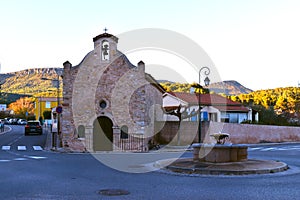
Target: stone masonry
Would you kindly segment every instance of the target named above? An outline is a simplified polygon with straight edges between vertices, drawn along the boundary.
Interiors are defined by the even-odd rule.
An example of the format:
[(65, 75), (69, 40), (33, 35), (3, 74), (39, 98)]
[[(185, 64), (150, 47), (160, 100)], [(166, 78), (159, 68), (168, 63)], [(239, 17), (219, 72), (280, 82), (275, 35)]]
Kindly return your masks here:
[[(62, 143), (64, 147), (74, 151), (96, 151), (102, 148), (95, 144), (99, 141), (94, 141), (94, 137), (98, 138), (98, 134), (113, 134), (112, 141), (112, 148), (113, 151), (148, 151), (147, 144), (154, 134), (154, 122), (157, 114), (156, 109), (162, 105), (162, 96), (163, 90), (150, 75), (145, 73), (145, 65), (141, 60), (136, 67), (131, 63), (124, 54), (117, 50), (118, 38), (108, 33), (103, 33), (94, 38), (94, 50), (88, 53), (79, 65), (73, 67), (69, 61), (64, 63), (63, 90), (63, 112), (61, 121)], [(104, 117), (112, 122), (112, 127), (105, 128), (101, 127), (102, 133), (98, 133), (94, 127), (96, 120)], [(127, 137), (121, 136), (121, 127), (125, 127)], [(112, 133), (105, 133), (110, 131)]]

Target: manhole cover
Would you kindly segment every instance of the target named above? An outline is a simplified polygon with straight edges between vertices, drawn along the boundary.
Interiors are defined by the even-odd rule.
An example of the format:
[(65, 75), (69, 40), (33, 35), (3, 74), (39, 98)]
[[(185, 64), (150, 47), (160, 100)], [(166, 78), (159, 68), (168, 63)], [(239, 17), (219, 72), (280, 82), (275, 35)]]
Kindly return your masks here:
[(102, 195), (110, 196), (114, 196), (127, 195), (129, 194), (129, 191), (124, 190), (120, 189), (102, 189), (104, 190), (100, 190), (98, 193)]

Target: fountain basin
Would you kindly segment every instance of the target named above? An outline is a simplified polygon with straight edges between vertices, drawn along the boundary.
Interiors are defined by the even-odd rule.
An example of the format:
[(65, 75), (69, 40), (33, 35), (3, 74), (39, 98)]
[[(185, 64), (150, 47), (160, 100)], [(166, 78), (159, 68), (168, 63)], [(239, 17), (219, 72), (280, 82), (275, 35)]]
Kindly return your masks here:
[(232, 162), (236, 162), (247, 161), (248, 159), (248, 146), (247, 146), (243, 144), (203, 144), (196, 143), (192, 145), (193, 149), (193, 160), (196, 161), (202, 161), (216, 163)]

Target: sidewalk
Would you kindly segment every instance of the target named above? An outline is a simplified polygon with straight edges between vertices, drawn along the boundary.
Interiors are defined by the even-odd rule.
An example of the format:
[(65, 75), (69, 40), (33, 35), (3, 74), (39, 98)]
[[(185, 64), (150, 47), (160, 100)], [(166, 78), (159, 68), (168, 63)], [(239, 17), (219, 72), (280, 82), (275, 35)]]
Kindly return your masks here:
[(46, 128), (44, 127), (43, 129), (44, 133), (42, 134), (47, 134), (46, 140), (44, 148), (45, 150), (50, 151), (52, 147), (52, 134), (50, 130), (50, 128), (46, 127)]

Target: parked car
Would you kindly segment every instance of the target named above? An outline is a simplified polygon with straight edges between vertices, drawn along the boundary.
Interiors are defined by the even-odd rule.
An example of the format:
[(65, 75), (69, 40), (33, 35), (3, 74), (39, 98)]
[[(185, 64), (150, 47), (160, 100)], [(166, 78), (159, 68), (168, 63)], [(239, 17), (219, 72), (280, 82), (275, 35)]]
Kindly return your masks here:
[(20, 125), (26, 125), (27, 124), (27, 120), (23, 119), (20, 119), (16, 122)]
[(42, 127), (40, 123), (40, 121), (28, 121), (26, 125), (25, 126), (25, 136), (30, 134), (33, 133), (37, 134), (42, 135), (43, 131)]
[(19, 119), (13, 118), (9, 120), (9, 123), (12, 125), (16, 125), (18, 120)]
[(6, 124), (10, 124), (9, 120), (11, 119), (9, 118), (5, 118), (4, 121), (5, 119), (4, 123)]

